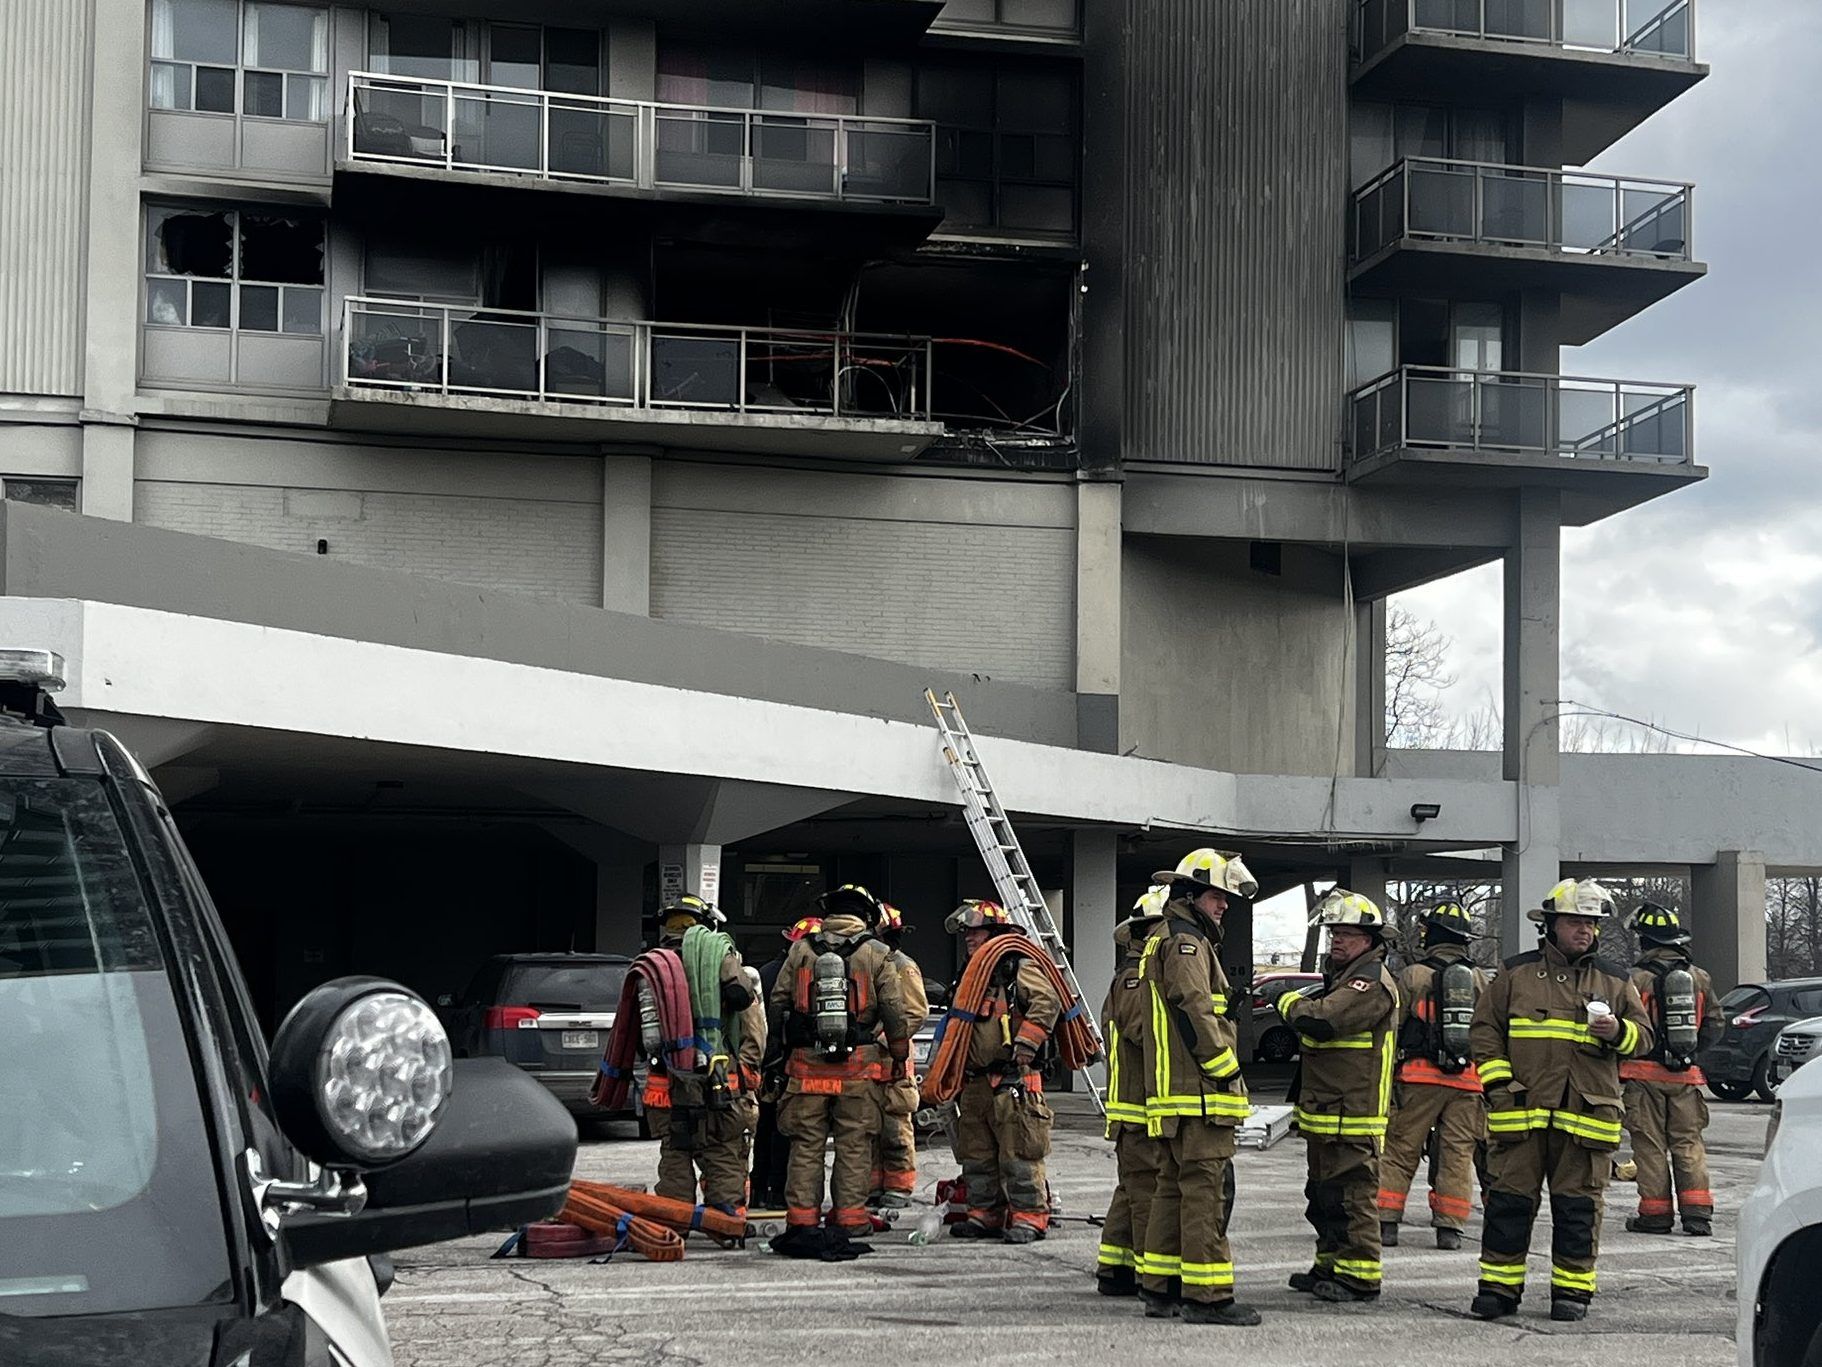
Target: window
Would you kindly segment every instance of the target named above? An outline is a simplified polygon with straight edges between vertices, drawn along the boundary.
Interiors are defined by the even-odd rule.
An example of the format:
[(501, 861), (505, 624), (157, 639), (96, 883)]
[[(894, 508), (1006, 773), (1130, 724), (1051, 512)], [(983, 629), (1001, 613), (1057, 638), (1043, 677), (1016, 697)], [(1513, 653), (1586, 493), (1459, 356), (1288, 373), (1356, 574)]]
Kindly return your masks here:
[(147, 215), (146, 322), (156, 326), (222, 329), (310, 335), (323, 333), (324, 232), (321, 219), (252, 210), (223, 211), (153, 206)]
[(950, 64), (926, 66), (917, 74), (916, 115), (937, 122), (937, 192), (948, 229), (989, 228), (1050, 236), (1073, 236), (1076, 229), (1077, 101), (1074, 71), (1038, 67)]
[(799, 57), (667, 45), (660, 54), (658, 76), (658, 101), (667, 103), (812, 114), (856, 114), (859, 108), (860, 78), (855, 66), (815, 61)]
[(68, 511), (76, 511), (78, 506), (78, 481), (71, 479), (64, 479), (10, 476), (0, 480), (0, 496), (12, 501), (56, 508)]
[(1414, 157), (1457, 160), (1495, 164), (1513, 164), (1522, 153), (1508, 116), (1501, 110), (1418, 105), (1359, 103), (1350, 109), (1350, 177), (1355, 188), (1367, 183), (1402, 159)]
[(247, 0), (151, 0), (151, 103), (154, 108), (243, 115), (254, 117), (320, 122), (327, 120), (328, 16), (327, 9)]
[(1792, 1006), (1796, 1013), (1806, 1015), (1822, 1013), (1822, 989), (1810, 989), (1793, 993)]
[(948, 0), (937, 21), (941, 27), (977, 29), (1002, 29), (1041, 34), (1074, 34), (1078, 25), (1078, 0)]

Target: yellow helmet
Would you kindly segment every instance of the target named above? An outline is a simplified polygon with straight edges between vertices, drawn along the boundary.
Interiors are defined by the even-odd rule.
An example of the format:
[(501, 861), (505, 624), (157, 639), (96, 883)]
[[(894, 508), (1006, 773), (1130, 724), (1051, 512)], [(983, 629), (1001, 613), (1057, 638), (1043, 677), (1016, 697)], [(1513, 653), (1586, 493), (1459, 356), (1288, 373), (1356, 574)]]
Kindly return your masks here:
[(716, 906), (693, 894), (686, 894), (665, 905), (659, 913), (661, 930), (671, 934), (681, 934), (692, 925), (701, 925), (710, 929), (718, 929), (727, 923), (727, 918)]
[(1239, 855), (1223, 854), (1208, 846), (1193, 851), (1182, 859), (1174, 869), (1154, 872), (1151, 876), (1153, 884), (1172, 885), (1180, 880), (1250, 899), (1257, 895), (1258, 884)]
[(1613, 918), (1616, 914), (1614, 897), (1606, 888), (1595, 880), (1565, 879), (1558, 883), (1545, 898), (1542, 908), (1526, 912), (1529, 918), (1542, 923), (1549, 915), (1568, 914), (1604, 921)]
[(1650, 901), (1644, 901), (1633, 911), (1634, 922), (1640, 941), (1645, 944), (1677, 946), (1690, 944), (1692, 936), (1682, 925), (1678, 913), (1672, 908)]
[(1383, 912), (1371, 899), (1338, 886), (1325, 895), (1312, 913), (1310, 925), (1320, 927), (1352, 927), (1377, 932), (1383, 931), (1385, 924)]
[(1133, 906), (1134, 919), (1155, 919), (1162, 916), (1169, 897), (1169, 883), (1154, 882), (1135, 902)]

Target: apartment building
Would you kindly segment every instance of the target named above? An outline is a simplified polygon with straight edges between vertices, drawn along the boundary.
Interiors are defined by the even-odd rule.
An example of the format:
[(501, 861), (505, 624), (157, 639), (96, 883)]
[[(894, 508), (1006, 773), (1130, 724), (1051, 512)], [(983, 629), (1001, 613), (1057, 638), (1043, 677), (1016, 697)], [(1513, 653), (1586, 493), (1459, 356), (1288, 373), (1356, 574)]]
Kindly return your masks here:
[[(1698, 481), (1691, 390), (1649, 377), (1564, 377), (1558, 357), (1702, 276), (1689, 184), (1576, 170), (1697, 81), (1694, 0), (401, 0), (366, 7), (239, 0), (19, 0), (0, 99), (0, 437), (7, 632), (47, 632), (75, 658), (70, 705), (135, 741), (166, 786), (271, 1011), (322, 976), (366, 967), (445, 991), (490, 950), (634, 943), (659, 891), (686, 883), (715, 894), (758, 945), (829, 879), (866, 881), (912, 911), (938, 964), (940, 914), (957, 895), (985, 891), (927, 729), (926, 683), (962, 696), (1093, 978), (1113, 916), (1161, 859), (1201, 842), (1242, 847), (1273, 889), (1328, 875), (1379, 888), (1399, 860), (1503, 848), (1506, 877), (1533, 901), (1558, 868), (1555, 696), (1560, 534)], [(1387, 776), (1380, 721), (1386, 596), (1494, 559), (1506, 564), (1506, 755), (1501, 781)]]

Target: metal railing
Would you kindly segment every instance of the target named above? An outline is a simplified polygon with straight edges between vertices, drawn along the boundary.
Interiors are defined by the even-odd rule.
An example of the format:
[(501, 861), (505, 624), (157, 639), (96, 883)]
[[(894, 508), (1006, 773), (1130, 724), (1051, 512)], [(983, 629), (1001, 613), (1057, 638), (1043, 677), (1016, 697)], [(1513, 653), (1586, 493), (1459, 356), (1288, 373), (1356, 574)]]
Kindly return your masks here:
[(1540, 248), (1572, 255), (1642, 257), (1659, 260), (1690, 261), (1693, 185), (1582, 172), (1427, 158), (1406, 158), (1355, 192), (1351, 208), (1350, 261), (1356, 263), (1403, 239)]
[(1693, 463), (1693, 387), (1523, 373), (1405, 366), (1369, 383), (1349, 395), (1349, 454), (1354, 461), (1402, 449), (1452, 450), (1494, 454), (1539, 453), (1569, 458), (1685, 465)]
[(864, 116), (785, 113), (634, 101), (354, 71), (344, 111), (346, 161), (524, 175), (545, 180), (834, 201), (934, 204), (936, 139), (932, 122)]
[(507, 398), (586, 406), (811, 415), (864, 419), (928, 420), (932, 411), (933, 344), (930, 338), (804, 330), (625, 321), (352, 296), (344, 302), (342, 321), (342, 381), (346, 386), (443, 395)]
[(1694, 0), (1356, 0), (1353, 41), (1355, 61), (1367, 60), (1405, 34), (1429, 33), (1620, 55), (1646, 54), (1691, 61), (1694, 55)]

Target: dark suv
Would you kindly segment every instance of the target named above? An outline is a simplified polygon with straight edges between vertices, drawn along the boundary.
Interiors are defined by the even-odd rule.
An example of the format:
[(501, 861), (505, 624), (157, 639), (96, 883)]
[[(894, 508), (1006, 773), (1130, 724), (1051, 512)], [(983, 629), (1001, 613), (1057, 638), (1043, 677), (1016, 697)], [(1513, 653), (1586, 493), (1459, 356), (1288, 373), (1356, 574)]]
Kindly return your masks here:
[(624, 956), (581, 953), (524, 953), (494, 956), (483, 964), (459, 999), (438, 999), (457, 1057), (500, 1057), (529, 1073), (574, 1115), (591, 1119), (609, 1118), (616, 1114), (592, 1108), (587, 1097), (599, 1070), (608, 1033), (612, 1029), (631, 960)]
[(1755, 1092), (1768, 1103), (1775, 1098), (1776, 1085), (1769, 1075), (1771, 1065), (1770, 1052), (1782, 1027), (1802, 1019), (1822, 1014), (1822, 978), (1815, 977), (1737, 986), (1720, 1001), (1727, 1027), (1721, 1040), (1701, 1053), (1698, 1062), (1707, 1077), (1710, 1090), (1723, 1100), (1738, 1101)]

